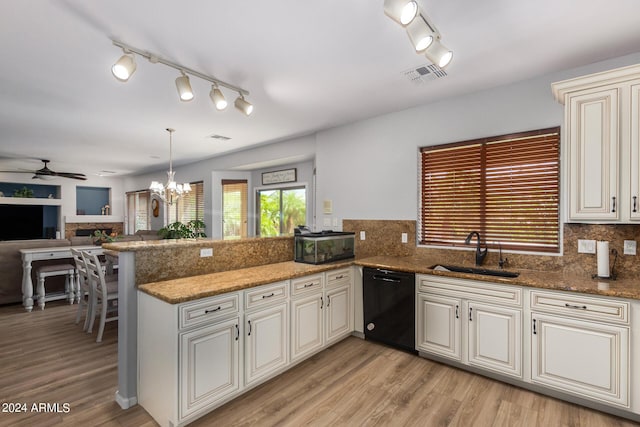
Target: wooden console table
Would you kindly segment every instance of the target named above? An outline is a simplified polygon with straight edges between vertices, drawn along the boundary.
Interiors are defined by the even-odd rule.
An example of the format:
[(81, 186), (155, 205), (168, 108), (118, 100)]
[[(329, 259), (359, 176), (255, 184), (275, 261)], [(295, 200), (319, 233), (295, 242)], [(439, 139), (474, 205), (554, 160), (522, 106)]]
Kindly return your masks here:
[(31, 312), (33, 308), (33, 284), (31, 276), (32, 262), (36, 261), (54, 259), (72, 259), (71, 248), (83, 251), (87, 251), (98, 255), (102, 255), (104, 251), (100, 246), (72, 246), (20, 249), (22, 259), (23, 271), (22, 287), (23, 305), (28, 312)]

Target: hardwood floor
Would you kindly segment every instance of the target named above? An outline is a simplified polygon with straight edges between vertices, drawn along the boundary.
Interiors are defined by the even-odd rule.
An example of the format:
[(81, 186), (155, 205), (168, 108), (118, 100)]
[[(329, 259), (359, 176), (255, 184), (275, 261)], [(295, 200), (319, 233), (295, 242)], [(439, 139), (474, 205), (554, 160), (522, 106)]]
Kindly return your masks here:
[[(534, 393), (356, 338), (349, 338), (300, 364), (291, 370), (221, 407), (191, 424), (195, 426), (370, 426), (633, 426), (632, 422)], [(156, 426), (153, 420), (139, 405), (124, 412), (114, 401), (117, 379), (117, 322), (107, 323), (102, 344), (95, 343), (95, 336), (81, 332), (81, 326), (74, 324), (76, 305), (70, 306), (61, 301), (48, 304), (46, 310), (27, 313), (19, 305), (0, 307), (0, 403), (27, 404), (27, 413), (0, 413), (0, 426)], [(33, 403), (60, 404), (59, 413), (51, 405), (48, 412), (31, 411)], [(64, 403), (70, 406), (66, 413)]]

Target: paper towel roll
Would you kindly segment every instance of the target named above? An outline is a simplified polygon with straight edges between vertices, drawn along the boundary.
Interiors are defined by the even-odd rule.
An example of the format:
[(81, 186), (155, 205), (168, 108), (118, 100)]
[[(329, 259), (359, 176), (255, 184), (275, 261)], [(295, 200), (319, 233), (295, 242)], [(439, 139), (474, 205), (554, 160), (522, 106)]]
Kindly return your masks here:
[(610, 277), (609, 266), (609, 241), (597, 241), (597, 273), (599, 277)]

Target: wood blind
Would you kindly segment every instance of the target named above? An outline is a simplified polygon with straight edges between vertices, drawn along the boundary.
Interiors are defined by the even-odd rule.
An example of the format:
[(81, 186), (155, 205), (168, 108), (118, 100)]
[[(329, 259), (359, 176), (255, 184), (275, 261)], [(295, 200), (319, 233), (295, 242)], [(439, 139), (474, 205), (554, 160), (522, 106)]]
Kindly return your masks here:
[(185, 195), (181, 196), (175, 204), (169, 207), (168, 223), (172, 223), (178, 221), (186, 223), (192, 220), (204, 220), (204, 189), (203, 182), (203, 181), (190, 183), (191, 191)]
[(421, 148), (421, 207), (419, 228), (421, 244), (430, 245), (463, 246), (468, 232), (479, 231), (489, 247), (497, 247), (499, 242), (503, 248), (541, 252), (559, 252), (559, 150), (560, 128), (540, 130), (431, 147)]

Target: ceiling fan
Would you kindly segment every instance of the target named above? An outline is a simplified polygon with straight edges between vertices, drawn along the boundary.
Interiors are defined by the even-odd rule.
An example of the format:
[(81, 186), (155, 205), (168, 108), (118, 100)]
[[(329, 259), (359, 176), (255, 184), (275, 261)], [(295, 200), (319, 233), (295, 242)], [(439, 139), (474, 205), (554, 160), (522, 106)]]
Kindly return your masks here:
[(30, 173), (34, 174), (33, 179), (42, 179), (48, 177), (59, 177), (83, 180), (87, 179), (85, 175), (80, 173), (62, 172), (56, 172), (48, 168), (47, 164), (51, 161), (43, 159), (39, 159), (44, 163), (44, 167), (40, 169), (36, 170), (26, 170), (0, 171), (6, 173)]

